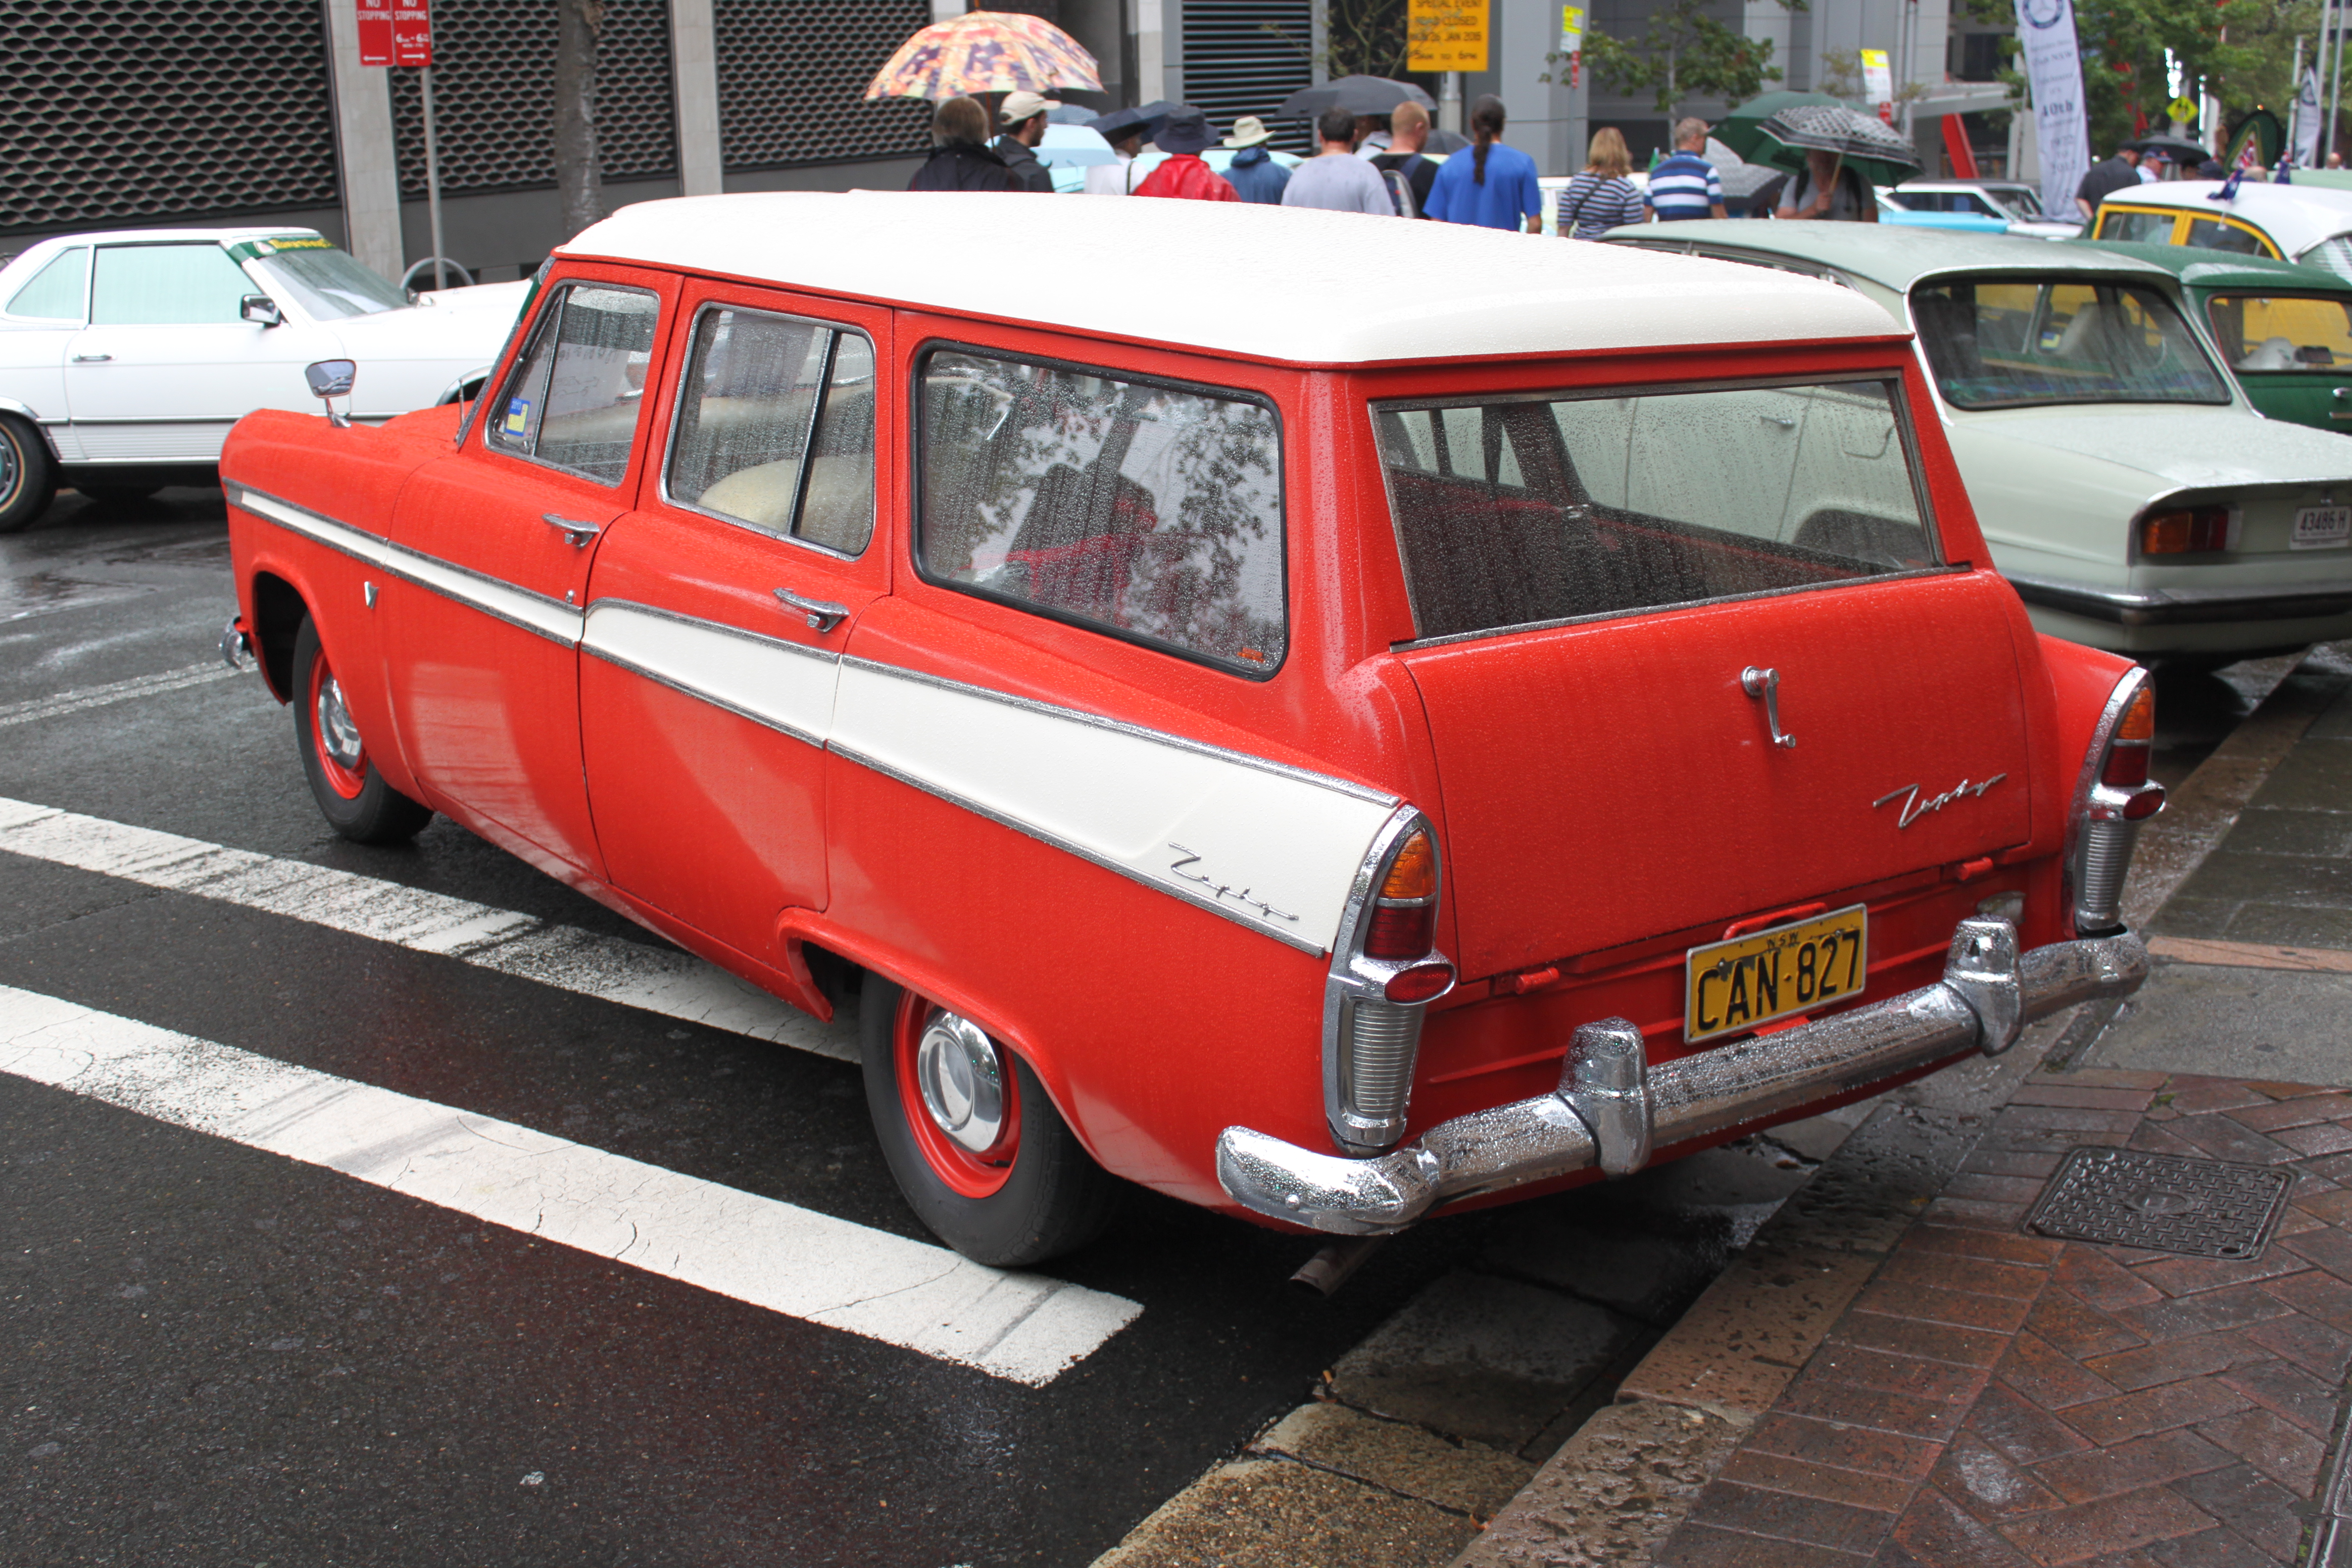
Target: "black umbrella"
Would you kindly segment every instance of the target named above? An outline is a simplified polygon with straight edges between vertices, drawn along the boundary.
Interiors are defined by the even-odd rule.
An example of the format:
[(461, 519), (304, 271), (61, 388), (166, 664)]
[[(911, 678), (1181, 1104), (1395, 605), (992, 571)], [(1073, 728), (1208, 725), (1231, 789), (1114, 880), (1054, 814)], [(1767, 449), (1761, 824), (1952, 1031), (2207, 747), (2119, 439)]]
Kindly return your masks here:
[(1352, 75), (1293, 92), (1275, 111), (1278, 118), (1310, 119), (1328, 108), (1338, 106), (1355, 115), (1372, 117), (1390, 115), (1401, 103), (1411, 101), (1433, 110), (1436, 103), (1424, 90), (1407, 82), (1365, 75)]
[(1146, 142), (1154, 139), (1176, 106), (1164, 100), (1136, 107), (1116, 109), (1084, 122), (1114, 143), (1139, 127), (1143, 130)]
[(1756, 128), (1763, 146), (1760, 160), (1800, 172), (1805, 167), (1805, 151), (1832, 152), (1872, 184), (1891, 185), (1919, 172), (1920, 162), (1911, 142), (1879, 119), (1842, 105), (1791, 104), (1765, 118)]
[(2171, 162), (2186, 163), (2193, 168), (2213, 155), (2210, 151), (2194, 141), (2168, 133), (2156, 133), (2120, 143), (2121, 148), (2145, 153), (2157, 152)]

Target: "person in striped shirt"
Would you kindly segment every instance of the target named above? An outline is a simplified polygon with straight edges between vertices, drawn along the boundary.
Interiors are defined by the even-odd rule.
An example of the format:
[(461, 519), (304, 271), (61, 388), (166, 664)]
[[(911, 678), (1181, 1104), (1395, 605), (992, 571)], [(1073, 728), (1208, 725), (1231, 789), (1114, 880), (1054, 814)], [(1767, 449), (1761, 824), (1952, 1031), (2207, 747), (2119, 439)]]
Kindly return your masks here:
[(1648, 216), (1642, 192), (1630, 181), (1631, 157), (1621, 132), (1614, 127), (1601, 127), (1591, 138), (1587, 166), (1559, 195), (1556, 207), (1558, 234), (1562, 237), (1593, 240), (1611, 228), (1645, 222)]
[(1695, 117), (1683, 119), (1675, 127), (1674, 153), (1658, 163), (1650, 172), (1646, 198), (1657, 222), (1727, 216), (1718, 171), (1701, 155), (1710, 126)]

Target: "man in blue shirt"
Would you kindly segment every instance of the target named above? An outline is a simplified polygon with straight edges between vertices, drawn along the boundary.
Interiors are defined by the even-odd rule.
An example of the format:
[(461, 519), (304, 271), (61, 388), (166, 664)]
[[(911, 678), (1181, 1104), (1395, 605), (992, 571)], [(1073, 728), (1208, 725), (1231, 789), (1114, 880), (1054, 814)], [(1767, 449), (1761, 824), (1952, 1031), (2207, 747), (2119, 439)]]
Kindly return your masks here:
[(1472, 147), (1452, 153), (1439, 170), (1431, 190), (1425, 216), (1434, 220), (1475, 225), (1513, 231), (1540, 232), (1541, 202), (1535, 163), (1528, 155), (1499, 142), (1507, 116), (1502, 100), (1487, 94), (1477, 100), (1469, 117), (1475, 139)]
[(1685, 118), (1675, 126), (1675, 153), (1652, 168), (1648, 184), (1647, 200), (1658, 222), (1727, 216), (1718, 171), (1701, 156), (1710, 127), (1698, 118)]

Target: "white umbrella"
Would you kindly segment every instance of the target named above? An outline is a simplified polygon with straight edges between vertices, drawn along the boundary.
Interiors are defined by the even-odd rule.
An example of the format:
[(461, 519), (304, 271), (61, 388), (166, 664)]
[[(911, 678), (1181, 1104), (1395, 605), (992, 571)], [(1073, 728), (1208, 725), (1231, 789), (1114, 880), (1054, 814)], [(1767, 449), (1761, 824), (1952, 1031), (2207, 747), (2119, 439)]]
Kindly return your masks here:
[(1049, 122), (1035, 153), (1040, 163), (1052, 166), (1080, 167), (1115, 163), (1117, 154), (1102, 133), (1082, 125)]

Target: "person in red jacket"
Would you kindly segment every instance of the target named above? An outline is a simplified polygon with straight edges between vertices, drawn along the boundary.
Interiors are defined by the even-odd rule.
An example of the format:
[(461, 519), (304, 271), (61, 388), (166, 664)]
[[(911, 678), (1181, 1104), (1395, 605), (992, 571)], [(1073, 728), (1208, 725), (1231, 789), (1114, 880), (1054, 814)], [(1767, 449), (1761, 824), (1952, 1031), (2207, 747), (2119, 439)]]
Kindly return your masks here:
[(1155, 145), (1169, 156), (1132, 190), (1133, 195), (1234, 201), (1241, 199), (1232, 184), (1209, 168), (1198, 154), (1217, 140), (1202, 110), (1191, 105), (1177, 105), (1154, 140)]

